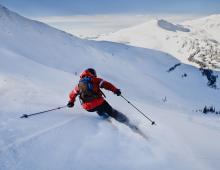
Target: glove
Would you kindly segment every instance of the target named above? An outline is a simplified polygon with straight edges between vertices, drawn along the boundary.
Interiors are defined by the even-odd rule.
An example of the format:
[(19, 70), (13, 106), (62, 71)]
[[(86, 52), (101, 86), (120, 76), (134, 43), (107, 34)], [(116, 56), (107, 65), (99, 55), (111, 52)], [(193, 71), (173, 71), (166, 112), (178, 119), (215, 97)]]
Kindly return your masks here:
[(114, 93), (118, 96), (122, 95), (121, 94), (121, 93), (120, 89), (117, 89)]
[(67, 105), (67, 107), (71, 108), (72, 107), (74, 106), (74, 103), (70, 101), (69, 101)]

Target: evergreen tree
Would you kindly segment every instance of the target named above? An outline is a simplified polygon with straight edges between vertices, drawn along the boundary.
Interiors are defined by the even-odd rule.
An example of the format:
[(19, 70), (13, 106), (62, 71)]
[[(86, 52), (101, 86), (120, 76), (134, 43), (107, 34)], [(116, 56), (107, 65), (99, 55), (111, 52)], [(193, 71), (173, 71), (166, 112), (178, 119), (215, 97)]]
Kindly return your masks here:
[(203, 113), (206, 114), (207, 114), (207, 107), (205, 106), (203, 110)]

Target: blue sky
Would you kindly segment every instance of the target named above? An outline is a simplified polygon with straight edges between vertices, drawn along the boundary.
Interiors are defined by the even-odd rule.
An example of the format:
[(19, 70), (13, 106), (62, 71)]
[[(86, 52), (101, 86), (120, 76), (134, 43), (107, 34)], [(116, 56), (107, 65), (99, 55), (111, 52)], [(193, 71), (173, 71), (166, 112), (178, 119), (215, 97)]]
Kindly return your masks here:
[(23, 15), (28, 16), (54, 16), (63, 15), (61, 16), (70, 15), (83, 15), (106, 14), (124, 14), (122, 13), (131, 14), (168, 14), (172, 13), (179, 14), (209, 14), (220, 13), (220, 0), (0, 0), (0, 4), (4, 5), (9, 8)]
[(220, 14), (220, 0), (0, 0), (0, 4), (26, 17), (43, 22), (62, 30), (78, 36), (89, 37), (107, 33), (115, 31), (145, 22), (151, 19), (156, 19), (161, 18), (172, 22), (179, 23), (183, 21), (197, 18), (211, 14)]

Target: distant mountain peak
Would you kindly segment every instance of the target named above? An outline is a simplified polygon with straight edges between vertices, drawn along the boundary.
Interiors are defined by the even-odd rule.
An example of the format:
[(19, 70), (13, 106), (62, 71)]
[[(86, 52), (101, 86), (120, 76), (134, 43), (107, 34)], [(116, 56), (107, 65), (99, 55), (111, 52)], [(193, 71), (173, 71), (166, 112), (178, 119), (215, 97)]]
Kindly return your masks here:
[(0, 10), (3, 8), (7, 8), (5, 7), (0, 4)]
[(6, 7), (0, 4), (0, 14), (7, 13), (7, 14), (10, 13), (16, 13), (14, 12), (13, 12)]
[(5, 7), (0, 4), (0, 19), (3, 18), (7, 18), (11, 20), (13, 18), (18, 18), (16, 17), (25, 18), (15, 12), (12, 11)]
[(0, 14), (6, 13), (7, 12), (8, 14), (9, 10), (8, 9), (0, 4)]
[(180, 25), (176, 25), (163, 19), (159, 19), (157, 22), (158, 26), (163, 29), (170, 31), (177, 32), (177, 31), (186, 32), (190, 32), (190, 29), (183, 27), (185, 26)]
[(199, 67), (206, 68), (215, 69), (220, 70), (220, 33), (219, 29), (220, 25), (220, 15), (207, 16), (207, 17), (181, 23), (181, 25), (172, 23), (163, 19), (157, 19), (151, 20), (145, 23), (121, 30), (112, 34), (105, 36), (99, 38), (99, 40), (105, 40), (117, 42), (124, 43), (135, 46), (154, 49), (166, 52), (171, 54), (185, 63), (195, 65)]

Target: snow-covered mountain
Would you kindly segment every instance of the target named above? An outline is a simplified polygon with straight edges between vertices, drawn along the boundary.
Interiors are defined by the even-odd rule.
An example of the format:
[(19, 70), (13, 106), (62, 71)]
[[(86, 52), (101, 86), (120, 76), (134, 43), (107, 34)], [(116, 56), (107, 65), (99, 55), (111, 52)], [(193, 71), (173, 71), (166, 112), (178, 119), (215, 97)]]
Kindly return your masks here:
[[(190, 65), (182, 64), (175, 57), (159, 51), (110, 42), (100, 42), (83, 40), (39, 22), (33, 21), (23, 17), (5, 8), (0, 5), (0, 169), (7, 170), (21, 170), (25, 169), (40, 170), (50, 169), (57, 170), (63, 169), (74, 170), (92, 169), (101, 170), (118, 170), (122, 169), (131, 170), (137, 169), (141, 170), (150, 169), (158, 170), (163, 169), (171, 170), (182, 169), (216, 170), (220, 168), (219, 161), (219, 151), (220, 127), (218, 114), (209, 114), (205, 115), (200, 112), (205, 106), (215, 106), (216, 111), (220, 110), (219, 99), (219, 89), (210, 88), (206, 85), (210, 80), (203, 76), (200, 70)], [(147, 141), (139, 135), (134, 133), (128, 127), (113, 120), (113, 124), (102, 120), (94, 113), (90, 113), (81, 109), (79, 102), (76, 103), (73, 109), (65, 109), (44, 114), (27, 119), (18, 118), (24, 113), (31, 113), (61, 106), (66, 104), (68, 100), (68, 93), (79, 80), (78, 74), (87, 67), (94, 67), (97, 71), (98, 75), (118, 86), (122, 91), (123, 95), (135, 104), (156, 122), (158, 126), (152, 126), (121, 98), (105, 91), (108, 100), (113, 107), (124, 113), (149, 137)], [(176, 25), (175, 29), (187, 31), (188, 30)], [(220, 75), (217, 71), (211, 73), (214, 77)], [(215, 86), (219, 88), (220, 84), (216, 78)]]
[(156, 50), (160, 50), (168, 53), (176, 57), (183, 62), (204, 68), (216, 69), (219, 70), (220, 68), (220, 43), (219, 39), (220, 35), (220, 15), (216, 15), (196, 20), (185, 22), (181, 25), (177, 25), (164, 20), (152, 20), (148, 22), (129, 28), (124, 29), (107, 35), (103, 35), (98, 38), (98, 40), (105, 40), (124, 43), (140, 47), (147, 48), (151, 48)]
[(220, 14), (216, 15), (213, 15), (198, 19), (189, 21), (186, 21), (182, 24), (187, 25), (189, 25), (187, 26), (193, 28), (203, 31), (201, 32), (206, 32), (210, 38), (211, 37), (213, 39), (218, 40), (216, 41), (220, 42)]

